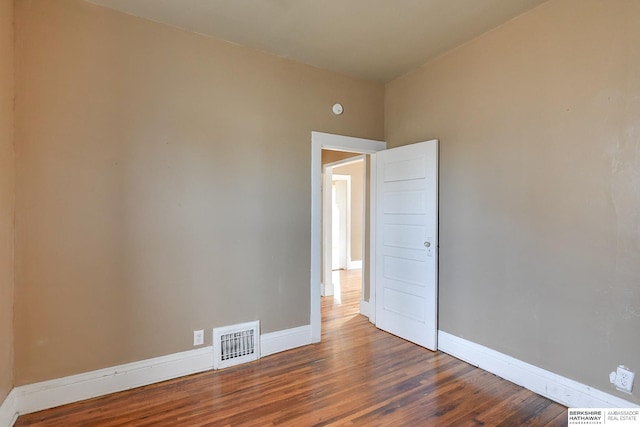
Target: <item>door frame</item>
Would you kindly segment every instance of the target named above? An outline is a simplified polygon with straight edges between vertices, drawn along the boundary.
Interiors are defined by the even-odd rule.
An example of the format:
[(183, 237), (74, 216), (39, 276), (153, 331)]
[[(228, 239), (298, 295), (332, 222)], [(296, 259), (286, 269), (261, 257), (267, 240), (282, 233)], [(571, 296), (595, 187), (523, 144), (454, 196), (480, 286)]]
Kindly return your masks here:
[[(321, 341), (321, 257), (322, 227), (321, 223), (322, 213), (322, 149), (345, 151), (363, 154), (372, 154), (370, 165), (370, 185), (367, 190), (370, 195), (370, 205), (371, 213), (375, 212), (375, 194), (376, 172), (375, 153), (382, 150), (386, 149), (386, 142), (312, 131), (311, 136), (311, 228), (310, 269), (310, 312), (311, 342), (316, 343)], [(370, 274), (370, 307), (375, 307), (375, 258), (374, 254), (375, 244), (375, 228), (375, 215), (371, 214), (369, 226), (370, 234), (370, 242), (368, 250), (370, 255), (370, 261), (368, 267)], [(375, 322), (375, 310), (371, 310), (370, 320)]]

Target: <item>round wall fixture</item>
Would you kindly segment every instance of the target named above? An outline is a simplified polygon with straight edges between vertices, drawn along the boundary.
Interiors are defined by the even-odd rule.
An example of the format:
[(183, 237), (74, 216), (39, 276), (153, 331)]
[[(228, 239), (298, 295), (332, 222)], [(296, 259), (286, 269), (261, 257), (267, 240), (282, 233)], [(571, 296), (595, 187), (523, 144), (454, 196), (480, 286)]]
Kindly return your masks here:
[(332, 110), (335, 115), (341, 115), (343, 112), (343, 106), (339, 103), (337, 103), (333, 105)]

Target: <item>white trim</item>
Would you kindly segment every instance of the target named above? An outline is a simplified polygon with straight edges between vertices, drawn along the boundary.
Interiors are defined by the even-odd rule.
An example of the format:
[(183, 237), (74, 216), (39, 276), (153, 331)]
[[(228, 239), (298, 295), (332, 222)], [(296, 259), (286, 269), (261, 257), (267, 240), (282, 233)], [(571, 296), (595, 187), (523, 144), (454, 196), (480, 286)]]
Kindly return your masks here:
[(0, 406), (0, 427), (12, 427), (17, 419), (18, 415), (16, 400), (16, 391), (14, 387), (10, 392)]
[(200, 372), (212, 369), (213, 365), (213, 351), (212, 346), (201, 348), (107, 368), (61, 378), (18, 387), (14, 388), (17, 395), (17, 413), (22, 414), (34, 412), (66, 404), (130, 389)]
[[(310, 314), (311, 342), (320, 342), (321, 336), (321, 315), (320, 304), (321, 282), (321, 245), (322, 229), (321, 224), (322, 204), (321, 195), (322, 149), (331, 149), (339, 151), (347, 151), (368, 154), (374, 154), (378, 151), (386, 149), (386, 142), (349, 137), (313, 131), (311, 135), (311, 219), (310, 272)], [(372, 167), (370, 180), (375, 181), (375, 169)], [(372, 187), (371, 192), (376, 191)]]
[(310, 256), (310, 324), (312, 329), (311, 334), (312, 342), (320, 342), (321, 334), (321, 310), (320, 306), (321, 290), (320, 286), (321, 280), (321, 256), (322, 228), (321, 224), (322, 216), (322, 204), (321, 195), (322, 179), (321, 175), (322, 169), (322, 143), (318, 135), (312, 132), (311, 141), (312, 145), (311, 152), (311, 233)]
[(543, 396), (569, 407), (588, 408), (605, 408), (620, 407), (624, 408), (639, 407), (639, 405), (581, 383), (559, 375), (499, 352), (440, 330), (438, 334), (438, 345), (440, 350), (466, 362), (492, 373)]
[(311, 336), (311, 325), (307, 325), (298, 327), (274, 332), (261, 335), (261, 357), (263, 357), (280, 352), (307, 345), (312, 343)]
[(312, 141), (320, 145), (320, 149), (325, 149), (329, 150), (342, 151), (367, 154), (374, 154), (378, 151), (386, 149), (386, 142), (334, 134), (312, 131)]
[(322, 296), (333, 296), (334, 294), (335, 288), (332, 280), (325, 284), (323, 282)]
[[(366, 190), (366, 176), (365, 179), (365, 192), (368, 191), (370, 203), (370, 213), (368, 217), (369, 221), (368, 227), (369, 233), (369, 245), (368, 249), (369, 257), (369, 265), (364, 265), (369, 271), (369, 302), (370, 308), (369, 319), (371, 323), (375, 324), (376, 320), (376, 257), (376, 224), (377, 198), (377, 156), (370, 156), (369, 169), (370, 169), (369, 188)], [(362, 295), (366, 294), (362, 289)]]
[(322, 170), (324, 181), (322, 185), (322, 214), (321, 218), (322, 226), (322, 231), (321, 248), (323, 260), (322, 265), (322, 279), (321, 296), (333, 295), (332, 264), (332, 245), (326, 245), (326, 242), (332, 241), (332, 192), (323, 190), (332, 186), (332, 180), (333, 168), (327, 165), (323, 165)]
[(363, 262), (362, 260), (358, 260), (352, 261), (354, 260), (348, 260), (347, 269), (347, 270), (362, 269)]
[(364, 300), (360, 300), (359, 306), (359, 310), (360, 314), (368, 318), (370, 317), (370, 304), (369, 302)]

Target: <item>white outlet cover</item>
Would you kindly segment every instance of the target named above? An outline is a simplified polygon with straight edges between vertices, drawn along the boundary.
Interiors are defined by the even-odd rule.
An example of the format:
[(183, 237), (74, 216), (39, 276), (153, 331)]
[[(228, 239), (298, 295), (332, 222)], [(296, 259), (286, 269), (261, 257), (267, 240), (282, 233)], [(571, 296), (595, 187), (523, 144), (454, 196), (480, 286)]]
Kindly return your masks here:
[(617, 389), (628, 393), (632, 392), (635, 373), (623, 366), (619, 366), (616, 370), (615, 377), (613, 382)]
[(193, 344), (194, 346), (203, 345), (204, 343), (204, 330), (195, 330), (193, 334)]

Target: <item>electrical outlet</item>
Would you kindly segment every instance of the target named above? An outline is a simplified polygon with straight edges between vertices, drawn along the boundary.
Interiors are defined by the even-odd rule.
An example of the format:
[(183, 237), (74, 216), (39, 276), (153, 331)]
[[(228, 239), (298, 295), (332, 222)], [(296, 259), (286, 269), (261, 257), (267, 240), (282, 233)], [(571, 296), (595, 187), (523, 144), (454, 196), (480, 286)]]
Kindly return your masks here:
[(635, 373), (621, 365), (617, 367), (616, 372), (611, 372), (610, 379), (617, 389), (628, 393), (632, 392)]
[(193, 344), (194, 346), (203, 345), (204, 343), (204, 330), (197, 330), (193, 332)]

